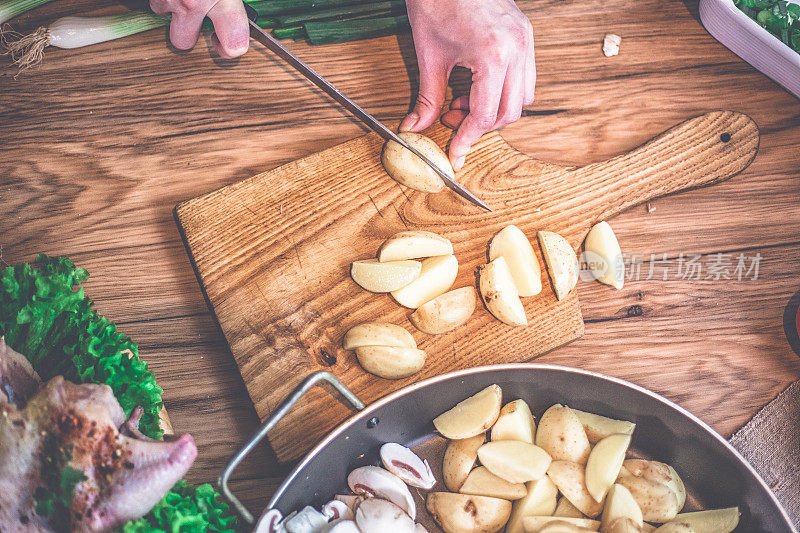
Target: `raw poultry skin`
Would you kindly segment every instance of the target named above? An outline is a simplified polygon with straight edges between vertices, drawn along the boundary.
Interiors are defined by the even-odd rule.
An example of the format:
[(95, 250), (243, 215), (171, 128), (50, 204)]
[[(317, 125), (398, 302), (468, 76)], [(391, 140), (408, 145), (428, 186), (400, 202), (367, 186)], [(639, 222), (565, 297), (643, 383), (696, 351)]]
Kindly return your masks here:
[[(0, 340), (0, 429), (0, 532), (67, 531), (106, 531), (147, 513), (186, 472), (194, 461), (198, 450), (189, 434), (170, 441), (156, 441), (122, 433), (118, 429), (126, 423), (125, 416), (109, 386), (89, 384), (75, 385), (58, 376), (54, 378), (24, 403), (32, 379), (39, 380), (32, 369), (21, 371), (20, 357)], [(44, 490), (59, 491), (58, 482), (65, 467), (75, 469), (77, 477), (86, 479), (78, 482), (57, 519), (48, 520), (37, 513), (37, 493), (39, 501)], [(15, 369), (15, 374), (7, 374), (9, 368)]]

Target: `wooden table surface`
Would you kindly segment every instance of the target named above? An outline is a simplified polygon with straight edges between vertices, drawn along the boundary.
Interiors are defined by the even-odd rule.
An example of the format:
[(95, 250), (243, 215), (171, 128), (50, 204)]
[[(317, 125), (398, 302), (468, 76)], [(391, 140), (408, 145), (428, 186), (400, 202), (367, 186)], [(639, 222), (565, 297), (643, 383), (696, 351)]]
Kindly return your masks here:
[[(620, 292), (592, 282), (578, 286), (586, 325), (585, 337), (538, 360), (577, 366), (625, 378), (677, 401), (727, 437), (800, 375), (800, 362), (785, 339), (782, 315), (800, 283), (800, 103), (719, 44), (704, 31), (697, 16), (697, 1), (667, 0), (520, 0), (519, 5), (534, 20), (538, 73), (537, 100), (503, 135), (514, 147), (544, 160), (577, 165), (600, 160), (631, 149), (678, 122), (710, 110), (729, 109), (749, 114), (759, 125), (762, 136), (759, 154), (749, 168), (726, 183), (661, 199), (623, 214), (612, 221), (624, 251), (632, 255), (631, 278)], [(227, 460), (259, 423), (227, 346), (206, 305), (173, 219), (173, 207), (179, 202), (362, 134), (362, 128), (257, 44), (243, 59), (226, 63), (210, 57), (207, 37), (187, 54), (170, 48), (163, 29), (77, 51), (48, 49), (42, 67), (19, 74), (0, 57), (0, 258), (7, 264), (32, 260), (36, 252), (66, 255), (93, 274), (85, 288), (99, 309), (137, 342), (164, 390), (165, 402), (176, 430), (194, 434), (200, 454), (188, 477), (194, 482), (213, 481)], [(397, 120), (408, 110), (419, 77), (409, 34), (314, 48), (298, 42), (289, 47), (380, 119)], [(233, 486), (254, 510), (261, 508), (286, 472), (264, 447), (242, 467)], [(60, 0), (15, 20), (16, 29), (27, 31), (60, 15), (121, 11), (113, 0)], [(701, 280), (678, 272), (681, 255), (700, 254)], [(600, 50), (605, 33), (622, 35), (621, 55), (605, 59)], [(748, 266), (759, 253), (759, 275), (736, 276), (740, 253)]]

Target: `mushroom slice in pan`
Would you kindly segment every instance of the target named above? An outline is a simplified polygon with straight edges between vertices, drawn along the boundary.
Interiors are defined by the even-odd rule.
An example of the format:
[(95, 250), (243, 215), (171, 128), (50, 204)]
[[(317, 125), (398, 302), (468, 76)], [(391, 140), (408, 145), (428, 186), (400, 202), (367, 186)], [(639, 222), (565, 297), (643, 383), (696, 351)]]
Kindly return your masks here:
[[(409, 515), (413, 521), (416, 517), (416, 510), (413, 498), (406, 484), (397, 476), (382, 468), (370, 465), (355, 469), (348, 476), (348, 485), (355, 494), (365, 496), (369, 498), (378, 498), (387, 500), (400, 508)], [(357, 507), (356, 512), (365, 504), (366, 500)]]
[(409, 485), (424, 489), (430, 489), (435, 485), (436, 481), (428, 462), (421, 459), (410, 449), (402, 445), (395, 443), (385, 443), (380, 450), (380, 455), (384, 468), (396, 476)]

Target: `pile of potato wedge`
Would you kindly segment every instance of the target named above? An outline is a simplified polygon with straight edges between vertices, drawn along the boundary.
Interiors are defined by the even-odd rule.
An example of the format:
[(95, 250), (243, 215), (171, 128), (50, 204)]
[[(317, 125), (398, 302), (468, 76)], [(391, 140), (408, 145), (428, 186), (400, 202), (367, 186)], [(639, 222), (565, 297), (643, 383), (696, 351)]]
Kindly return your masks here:
[[(451, 331), (465, 323), (476, 311), (478, 294), (472, 285), (451, 289), (457, 277), (459, 265), (450, 240), (429, 231), (403, 231), (392, 236), (381, 245), (375, 258), (354, 261), (351, 265), (351, 277), (362, 288), (375, 293), (389, 293), (398, 304), (414, 310), (408, 318), (416, 328), (426, 334), (438, 335)], [(515, 225), (508, 225), (492, 237), (488, 247), (488, 263), (478, 267), (478, 288), (486, 309), (496, 318), (509, 326), (527, 326), (528, 320), (521, 298), (534, 296), (542, 292), (541, 267), (528, 237)], [(388, 379), (408, 377), (421, 369), (425, 358), (408, 334), (378, 332), (382, 324), (376, 322), (358, 325), (361, 343), (344, 342), (344, 349), (354, 349), (364, 370)], [(555, 232), (541, 231), (537, 234), (556, 297), (560, 300), (576, 287), (579, 275), (578, 257), (567, 240)], [(590, 257), (589, 266), (600, 280), (618, 288), (622, 287), (622, 257), (616, 237), (608, 224), (603, 222), (592, 228), (586, 240), (586, 257)], [(372, 341), (363, 334), (369, 331), (377, 333)], [(394, 338), (389, 345), (385, 340), (398, 334), (403, 338)], [(386, 331), (400, 327), (385, 323)], [(391, 359), (402, 359), (392, 364)]]
[(569, 408), (559, 404), (548, 407), (537, 424), (528, 405), (521, 398), (502, 405), (502, 389), (497, 385), (491, 385), (434, 419), (435, 430), (449, 440), (443, 459), (443, 480), (449, 492), (433, 492), (428, 495), (426, 505), (430, 514), (446, 533), (495, 532), (505, 529), (506, 533), (575, 533), (597, 531), (604, 533), (729, 533), (737, 527), (740, 513), (737, 507), (681, 513), (686, 499), (686, 490), (677, 472), (665, 463), (627, 457), (635, 424)]

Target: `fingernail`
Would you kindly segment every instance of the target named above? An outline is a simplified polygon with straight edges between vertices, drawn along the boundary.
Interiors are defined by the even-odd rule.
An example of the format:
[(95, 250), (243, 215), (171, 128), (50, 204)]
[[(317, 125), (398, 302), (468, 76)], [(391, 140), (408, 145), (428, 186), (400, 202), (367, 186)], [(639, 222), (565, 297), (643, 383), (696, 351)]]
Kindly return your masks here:
[(465, 160), (465, 156), (459, 156), (455, 161), (453, 165), (454, 170), (458, 171), (459, 170), (463, 167)]
[(416, 112), (412, 112), (403, 120), (399, 128), (400, 132), (412, 130), (414, 126), (418, 123), (420, 117)]

